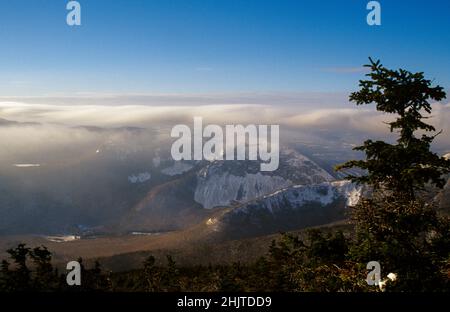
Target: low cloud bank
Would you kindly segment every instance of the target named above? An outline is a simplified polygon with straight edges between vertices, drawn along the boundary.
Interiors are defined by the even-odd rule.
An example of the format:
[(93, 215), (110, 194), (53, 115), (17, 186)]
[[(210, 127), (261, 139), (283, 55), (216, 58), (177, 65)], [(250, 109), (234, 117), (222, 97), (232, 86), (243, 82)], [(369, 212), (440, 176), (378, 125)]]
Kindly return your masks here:
[[(392, 120), (392, 115), (379, 113), (370, 105), (357, 107), (353, 104), (348, 102), (345, 94), (335, 93), (285, 93), (287, 94), (271, 93), (272, 94), (184, 95), (134, 95), (130, 96), (114, 95), (104, 95), (100, 96), (84, 95), (69, 97), (56, 97), (0, 98), (0, 118), (6, 120), (68, 126), (76, 126), (85, 125), (103, 127), (138, 127), (149, 128), (163, 125), (169, 128), (180, 123), (191, 123), (193, 115), (203, 117), (206, 123), (225, 124), (279, 124), (283, 126), (308, 132), (325, 131), (336, 134), (355, 133), (367, 134), (367, 136), (384, 137), (389, 136), (389, 127), (384, 123)], [(443, 133), (437, 137), (436, 142), (440, 149), (450, 149), (450, 103), (434, 103), (432, 118), (428, 121)]]

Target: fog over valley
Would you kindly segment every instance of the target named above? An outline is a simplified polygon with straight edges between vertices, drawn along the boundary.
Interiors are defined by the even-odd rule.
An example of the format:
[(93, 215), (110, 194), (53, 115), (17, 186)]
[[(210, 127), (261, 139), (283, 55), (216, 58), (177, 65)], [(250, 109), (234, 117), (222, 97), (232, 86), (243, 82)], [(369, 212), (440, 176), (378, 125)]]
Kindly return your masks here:
[[(391, 116), (383, 115), (368, 107), (353, 107), (342, 94), (324, 93), (247, 94), (188, 95), (79, 95), (71, 97), (0, 97), (0, 234), (82, 235), (100, 235), (111, 233), (147, 233), (171, 231), (185, 228), (206, 220), (217, 218), (216, 214), (230, 207), (242, 205), (295, 185), (315, 185), (340, 180), (343, 176), (333, 171), (333, 165), (362, 156), (351, 149), (368, 137), (391, 140), (388, 128), (382, 121), (388, 121)], [(195, 116), (203, 117), (203, 125), (252, 124), (280, 125), (280, 167), (272, 173), (259, 172), (257, 161), (174, 161), (169, 151), (175, 139), (170, 137), (171, 128), (178, 124), (185, 124), (191, 127)], [(434, 104), (432, 124), (444, 133), (437, 137), (433, 149), (442, 154), (450, 152), (450, 104)], [(324, 205), (324, 199), (317, 199), (318, 206), (335, 205), (333, 198), (337, 196), (341, 189), (328, 192), (329, 200)], [(288, 220), (293, 214), (283, 212), (281, 218)], [(287, 228), (299, 226), (284, 221)], [(304, 226), (316, 223), (313, 218)], [(262, 203), (260, 207), (267, 207), (267, 203)]]

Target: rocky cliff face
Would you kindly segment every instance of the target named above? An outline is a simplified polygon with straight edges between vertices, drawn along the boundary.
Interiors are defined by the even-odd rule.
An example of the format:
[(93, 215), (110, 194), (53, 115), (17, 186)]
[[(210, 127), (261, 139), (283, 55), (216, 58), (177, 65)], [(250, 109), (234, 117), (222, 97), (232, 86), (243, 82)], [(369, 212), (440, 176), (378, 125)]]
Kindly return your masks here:
[(216, 207), (229, 205), (235, 203), (241, 203), (249, 201), (285, 188), (294, 185), (307, 185), (333, 181), (334, 179), (331, 175), (308, 158), (293, 150), (289, 149), (285, 149), (281, 151), (279, 168), (273, 172), (259, 172), (259, 162), (241, 161), (215, 161), (207, 165), (198, 173), (197, 186), (194, 197), (196, 202), (200, 203), (205, 208), (210, 209)]

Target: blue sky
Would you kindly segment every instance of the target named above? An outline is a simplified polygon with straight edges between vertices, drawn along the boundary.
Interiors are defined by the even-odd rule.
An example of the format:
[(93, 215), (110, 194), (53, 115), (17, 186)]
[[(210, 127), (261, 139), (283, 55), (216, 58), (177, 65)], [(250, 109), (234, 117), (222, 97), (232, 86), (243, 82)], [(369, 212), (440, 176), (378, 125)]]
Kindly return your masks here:
[(382, 8), (382, 27), (369, 27), (366, 22), (366, 0), (315, 1), (209, 0), (79, 0), (82, 7), (82, 27), (70, 27), (66, 25), (66, 0), (0, 0), (0, 96), (12, 96), (86, 93), (189, 93), (294, 91), (303, 92), (347, 92), (357, 87), (357, 82), (363, 75), (358, 66), (367, 62), (367, 56), (379, 57), (388, 67), (401, 67), (416, 71), (425, 71), (427, 75), (446, 88), (450, 87), (450, 2), (446, 0), (408, 1), (380, 1)]

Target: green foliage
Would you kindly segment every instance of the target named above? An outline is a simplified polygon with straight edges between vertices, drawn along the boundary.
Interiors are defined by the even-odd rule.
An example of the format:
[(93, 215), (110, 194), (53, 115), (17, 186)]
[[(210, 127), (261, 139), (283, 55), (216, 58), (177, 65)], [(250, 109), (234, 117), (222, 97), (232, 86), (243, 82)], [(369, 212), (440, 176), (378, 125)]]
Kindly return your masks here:
[[(0, 280), (0, 289), (6, 291), (39, 291), (52, 290), (57, 288), (58, 280), (57, 274), (53, 269), (51, 262), (51, 253), (44, 247), (37, 247), (33, 249), (27, 248), (24, 244), (20, 244), (15, 248), (7, 251), (12, 261), (12, 265), (6, 260), (2, 261)], [(27, 262), (30, 262), (35, 271), (30, 270)]]
[(379, 61), (374, 62), (371, 58), (368, 66), (372, 71), (366, 75), (371, 79), (360, 81), (360, 90), (350, 95), (350, 100), (359, 105), (375, 103), (377, 111), (397, 115), (396, 119), (389, 123), (391, 132), (398, 129), (399, 135), (396, 144), (391, 144), (381, 141), (366, 140), (362, 146), (354, 148), (365, 153), (367, 159), (350, 161), (336, 168), (340, 170), (354, 167), (358, 167), (367, 171), (367, 175), (362, 177), (350, 176), (353, 181), (370, 185), (376, 188), (385, 188), (392, 192), (397, 197), (403, 197), (407, 199), (415, 199), (415, 191), (423, 188), (428, 182), (443, 188), (445, 181), (442, 176), (450, 171), (450, 161), (443, 158), (430, 151), (430, 145), (436, 136), (424, 134), (420, 137), (416, 137), (415, 132), (420, 131), (426, 133), (436, 131), (433, 126), (423, 121), (430, 117), (423, 114), (430, 114), (432, 109), (430, 101), (438, 101), (445, 99), (446, 95), (441, 86), (432, 87), (432, 81), (425, 79), (423, 73), (412, 73), (403, 69), (391, 70), (384, 67)]
[(444, 269), (445, 261), (450, 255), (449, 233), (450, 223), (448, 218), (439, 216), (436, 211), (435, 207), (420, 200), (410, 201), (401, 201), (397, 198), (381, 196), (375, 196), (374, 198), (364, 199), (353, 209), (352, 218), (356, 226), (356, 240), (351, 248), (350, 255), (354, 261), (362, 263), (373, 260), (381, 262), (384, 273), (394, 272), (400, 278), (390, 290), (397, 291), (439, 291), (448, 290), (449, 280)]
[(111, 290), (110, 273), (102, 271), (101, 264), (95, 260), (93, 268), (87, 269), (83, 263), (83, 259), (81, 257), (76, 261), (79, 262), (81, 267), (81, 286), (68, 286), (64, 276), (61, 278), (62, 282), (61, 282), (66, 290), (73, 291), (79, 291), (83, 292), (90, 291), (107, 291)]
[(273, 242), (271, 247), (269, 260), (272, 265), (272, 271), (276, 274), (271, 278), (277, 283), (276, 287), (284, 291), (320, 291), (325, 292), (369, 290), (364, 283), (364, 277), (365, 270), (355, 271), (356, 265), (346, 260), (346, 256), (348, 251), (348, 245), (350, 241), (341, 231), (325, 233), (319, 230), (308, 230), (307, 237), (304, 241), (298, 237), (286, 234), (277, 242)]
[(29, 255), (30, 249), (25, 247), (25, 244), (19, 244), (16, 248), (7, 250), (7, 252), (10, 256), (16, 269), (11, 272), (7, 272), (6, 277), (8, 278), (7, 283), (12, 289), (23, 290), (23, 291), (31, 289), (31, 279), (30, 274), (31, 272), (27, 266), (26, 260), (28, 255)]
[(35, 266), (32, 287), (35, 290), (41, 291), (57, 289), (58, 285), (58, 275), (57, 271), (53, 269), (51, 262), (51, 254), (45, 246), (37, 247), (29, 252), (29, 256), (33, 263), (34, 268)]
[(52, 256), (46, 247), (27, 248), (25, 244), (19, 244), (16, 248), (6, 251), (10, 256), (12, 263), (5, 260), (2, 261), (0, 272), (0, 292), (15, 292), (36, 291), (40, 292), (66, 290), (69, 291), (106, 291), (111, 289), (109, 275), (102, 272), (100, 264), (96, 261), (93, 269), (88, 270), (83, 266), (81, 257), (78, 261), (81, 265), (82, 285), (80, 286), (69, 287), (66, 282), (66, 274), (59, 275), (57, 270), (52, 266)]
[[(390, 286), (388, 290), (399, 291), (437, 291), (448, 290), (449, 282), (447, 265), (450, 255), (449, 232), (450, 223), (447, 217), (439, 216), (432, 202), (427, 203), (417, 195), (429, 184), (442, 188), (445, 184), (444, 175), (450, 172), (450, 162), (431, 151), (430, 146), (436, 135), (432, 136), (425, 134), (436, 131), (434, 127), (424, 122), (432, 110), (430, 101), (439, 101), (445, 98), (445, 93), (440, 86), (432, 87), (432, 82), (424, 78), (423, 73), (412, 73), (401, 69), (396, 71), (385, 68), (379, 61), (375, 62), (370, 59), (370, 73), (366, 75), (371, 79), (360, 81), (360, 90), (351, 94), (350, 99), (358, 105), (375, 103), (378, 111), (396, 115), (396, 119), (389, 123), (391, 132), (397, 130), (399, 135), (396, 144), (391, 144), (381, 141), (368, 140), (355, 149), (366, 153), (366, 160), (351, 161), (337, 167), (338, 170), (347, 168), (358, 167), (366, 170), (367, 175), (361, 177), (349, 176), (352, 181), (369, 185), (373, 192), (372, 197), (363, 199), (353, 208), (352, 219), (356, 228), (356, 239), (350, 249), (350, 259), (359, 263), (379, 261), (385, 271), (397, 274), (398, 280)], [(415, 135), (418, 131), (422, 132), (420, 139)]]

